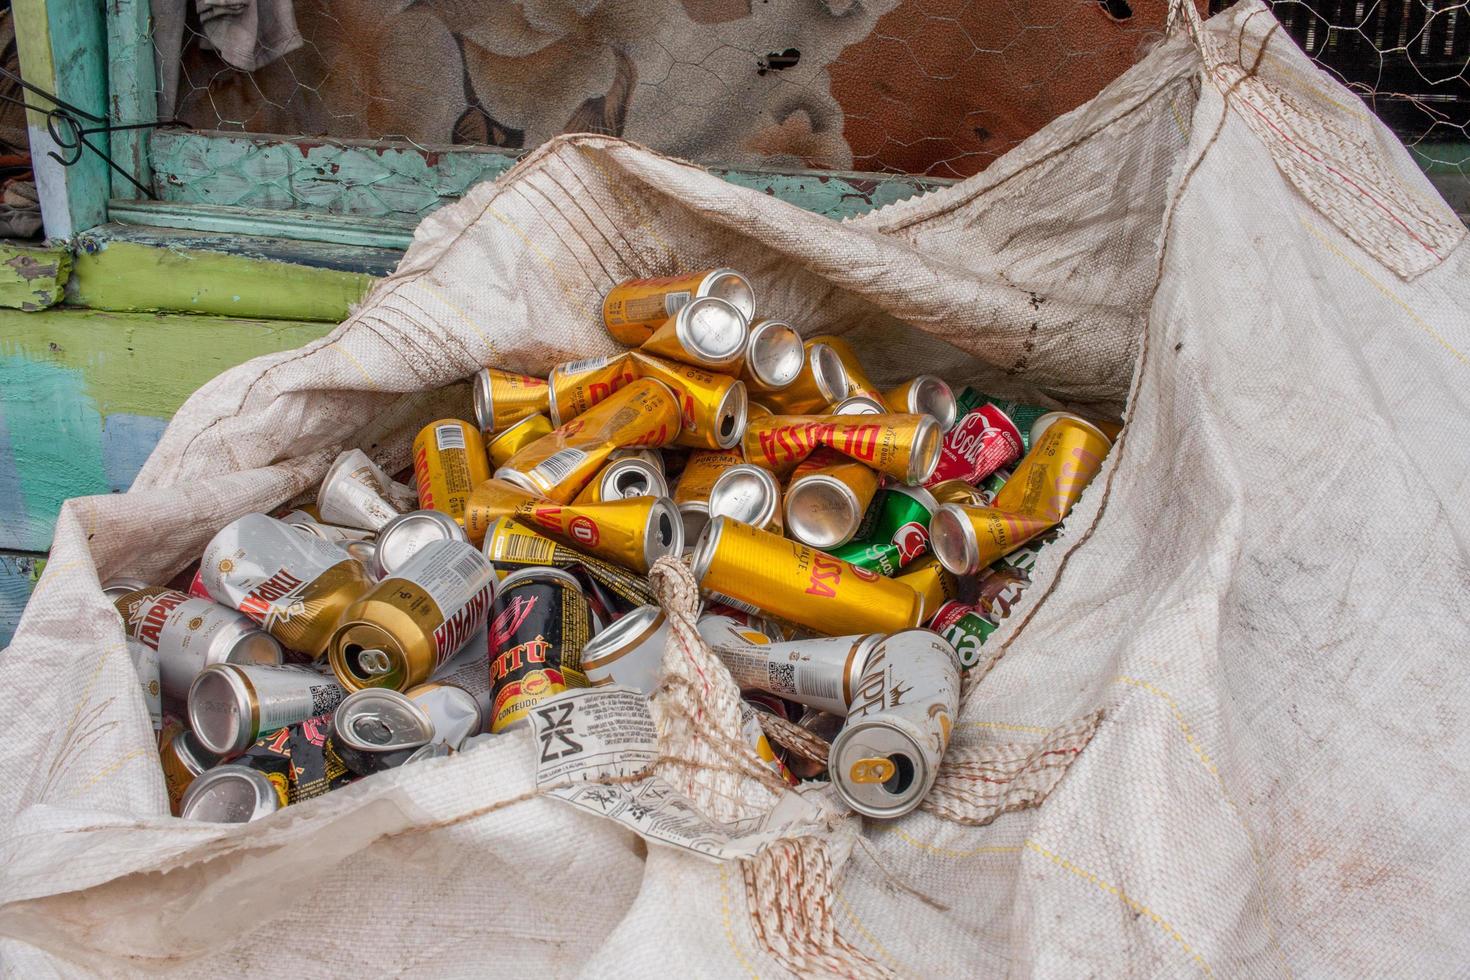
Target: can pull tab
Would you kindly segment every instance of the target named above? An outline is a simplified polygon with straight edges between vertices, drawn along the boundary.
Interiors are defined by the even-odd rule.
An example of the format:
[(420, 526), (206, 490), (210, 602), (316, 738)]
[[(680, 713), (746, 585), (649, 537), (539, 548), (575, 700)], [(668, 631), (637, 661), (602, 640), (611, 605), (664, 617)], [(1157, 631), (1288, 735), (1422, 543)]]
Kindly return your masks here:
[(365, 649), (358, 655), (358, 663), (360, 668), (365, 674), (376, 676), (388, 673), (391, 669), (391, 662), (388, 656), (384, 651), (377, 649)]
[(886, 782), (895, 775), (896, 767), (890, 759), (882, 757), (857, 759), (850, 768), (849, 777), (852, 782), (865, 784), (882, 783)]

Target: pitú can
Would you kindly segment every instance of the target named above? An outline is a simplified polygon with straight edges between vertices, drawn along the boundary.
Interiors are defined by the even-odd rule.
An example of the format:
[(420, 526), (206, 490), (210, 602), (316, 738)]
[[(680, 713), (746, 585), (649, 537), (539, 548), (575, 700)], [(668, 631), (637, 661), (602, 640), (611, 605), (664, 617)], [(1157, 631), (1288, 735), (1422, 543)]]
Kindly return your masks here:
[(709, 521), (709, 500), (715, 482), (726, 469), (743, 464), (744, 458), (740, 450), (730, 451), (696, 451), (691, 453), (675, 487), (673, 498), (679, 510), (684, 532), (685, 548), (691, 547)]
[(195, 778), (181, 801), (180, 816), (190, 820), (221, 823), (245, 823), (267, 816), (287, 805), (286, 791), (274, 780), (261, 771), (246, 765), (227, 764), (215, 767)]
[(788, 323), (776, 319), (764, 318), (752, 322), (740, 378), (750, 390), (761, 392), (781, 390), (792, 384), (801, 373), (806, 359), (806, 351), (799, 333)]
[(547, 377), (550, 392), (548, 413), (553, 424), (559, 426), (579, 416), (638, 378), (630, 352), (625, 352), (576, 360), (554, 366)]
[(137, 677), (145, 705), (149, 713), (152, 727), (155, 732), (161, 731), (163, 724), (162, 691), (160, 671), (160, 658), (157, 648), (149, 646), (138, 639), (128, 636), (125, 643)]
[(975, 604), (986, 615), (997, 621), (1010, 615), (1030, 582), (1029, 576), (1021, 569), (997, 563), (998, 567), (989, 568), (980, 576)]
[(473, 546), (460, 540), (430, 543), (407, 560), (393, 575), (385, 578), (344, 612), (331, 639), (328, 660), (339, 681), (349, 692), (365, 687), (389, 687), (400, 691), (418, 685), (455, 654), (486, 624), (495, 589), (495, 573), (488, 560)]
[(280, 520), (298, 532), (318, 538), (347, 550), (349, 544), (370, 540), (375, 536), (373, 531), (333, 524), (323, 524), (304, 511), (294, 510), (283, 516)]
[(804, 344), (805, 361), (795, 380), (784, 388), (777, 390), (764, 389), (761, 393), (761, 401), (777, 412), (796, 415), (819, 411), (825, 407), (846, 397), (848, 393), (848, 379), (842, 360), (836, 351), (825, 343), (814, 341)]
[(610, 561), (645, 573), (660, 556), (680, 554), (683, 548), (682, 527), (675, 504), (669, 498), (638, 497), (579, 505), (564, 505), (536, 497), (498, 478), (480, 485), (472, 497), (466, 526), (472, 540), (482, 540), (493, 522), (506, 516), (525, 522), (548, 535)]
[(870, 652), (883, 637), (879, 634), (816, 638), (790, 643), (774, 643), (765, 635), (729, 618), (709, 615), (699, 618), (698, 628), (701, 635), (728, 669), (738, 686), (768, 692), (798, 703), (841, 714), (846, 712)]
[(360, 449), (351, 449), (340, 454), (328, 470), (321, 485), (316, 502), (320, 522), (329, 525), (339, 525), (376, 531), (393, 517), (416, 506), (416, 497), (413, 490), (395, 481)]
[(631, 687), (651, 696), (656, 689), (660, 679), (662, 662), (669, 632), (667, 617), (657, 605), (645, 605), (633, 610), (593, 636), (582, 651), (581, 667), (590, 685), (594, 687), (616, 684)]
[(978, 508), (955, 504), (943, 504), (936, 512), (930, 526), (931, 547), (942, 564), (955, 575), (970, 575), (1048, 529), (1055, 522), (1042, 518), (996, 508)]
[(220, 603), (234, 607), (262, 626), (284, 646), (320, 658), (343, 611), (373, 585), (365, 568), (339, 547), (292, 530), (290, 526), (262, 514), (248, 514), (225, 526), (210, 542), (201, 561), (202, 581), (207, 591)]
[(551, 568), (532, 568), (513, 573), (502, 580), (488, 637), (493, 704), (489, 731), (497, 733), (527, 724), (528, 713), (539, 703), (570, 688), (588, 686), (581, 670), (581, 655), (591, 635), (587, 604), (578, 580), (566, 572)]
[(205, 749), (188, 729), (180, 729), (160, 748), (160, 757), (172, 814), (179, 817), (183, 796), (194, 780), (203, 773), (219, 763), (219, 757)]
[(1099, 471), (1111, 444), (1093, 425), (1062, 417), (1049, 426), (1014, 470), (1012, 476), (995, 496), (993, 505), (996, 509), (1029, 516), (1053, 524), (1060, 522)]
[(883, 398), (881, 390), (867, 375), (856, 353), (844, 339), (831, 335), (820, 335), (807, 341), (809, 348), (812, 344), (821, 343), (831, 348), (842, 362), (847, 381), (847, 388), (846, 392), (847, 396), (862, 395), (882, 404)]
[(425, 684), (409, 689), (405, 695), (423, 710), (433, 722), (435, 739), (447, 743), (451, 748), (459, 749), (467, 738), (487, 731), (493, 708), (488, 657), (481, 656), (451, 672), (441, 672)]
[(388, 688), (363, 688), (347, 696), (332, 714), (331, 743), (336, 754), (350, 771), (365, 776), (401, 765), (418, 749), (435, 738), (435, 726), (423, 708), (404, 694)]
[(944, 437), (938, 463), (924, 485), (931, 485), (953, 479), (959, 479), (974, 484), (998, 469), (1008, 465), (1020, 457), (1024, 450), (1020, 431), (1008, 417), (991, 403), (986, 403), (964, 415)]
[(112, 601), (130, 593), (150, 588), (150, 583), (145, 580), (131, 577), (120, 576), (109, 579), (102, 583), (102, 593)]
[(832, 450), (823, 448), (815, 452), (796, 467), (785, 494), (785, 524), (795, 538), (814, 547), (829, 550), (850, 542), (861, 525), (878, 488), (879, 476), (873, 469)]
[(921, 622), (928, 623), (938, 609), (948, 602), (958, 598), (959, 584), (956, 576), (947, 569), (932, 555), (926, 555), (914, 561), (896, 576), (895, 580), (914, 588), (924, 600)]
[(827, 407), (822, 414), (827, 415), (878, 415), (889, 414), (889, 410), (885, 404), (867, 395), (851, 395), (840, 400)]
[(713, 519), (693, 551), (692, 570), (703, 591), (728, 604), (778, 617), (827, 635), (840, 635), (864, 632), (894, 632), (917, 624), (923, 602), (913, 589), (799, 543), (724, 517)]
[(668, 497), (668, 486), (661, 469), (653, 466), (639, 456), (629, 456), (609, 460), (572, 503), (578, 506), (645, 496)]
[(661, 447), (673, 441), (679, 434), (682, 419), (676, 398), (664, 383), (647, 378), (634, 381), (590, 410), (560, 426), (549, 435), (523, 448), (495, 472), (495, 477), (561, 503), (569, 503), (598, 471), (615, 449), (630, 447)]
[(1039, 441), (1052, 424), (1061, 419), (1067, 419), (1088, 430), (1111, 446), (1114, 436), (1107, 434), (1099, 424), (1080, 415), (1064, 411), (1049, 411), (1035, 417), (1028, 429), (1022, 429), (1028, 433), (1027, 448)]
[(474, 487), (490, 477), (488, 459), (480, 432), (473, 425), (458, 419), (441, 419), (424, 427), (415, 438), (412, 449), (420, 509), (442, 511), (462, 523), (465, 502)]
[(669, 318), (694, 299), (707, 296), (717, 297), (734, 306), (747, 322), (753, 317), (755, 305), (753, 289), (747, 278), (733, 269), (721, 268), (673, 276), (625, 280), (612, 288), (603, 300), (603, 320), (610, 334), (619, 342), (632, 346), (642, 344)]
[(657, 380), (668, 386), (679, 401), (681, 416), (681, 429), (676, 445), (702, 449), (730, 449), (740, 442), (747, 420), (747, 395), (744, 383), (729, 376), (702, 367), (661, 359), (640, 351), (632, 352), (634, 366), (640, 376)]
[(414, 555), (432, 543), (446, 541), (468, 542), (469, 538), (463, 525), (442, 511), (428, 510), (416, 510), (398, 516), (383, 527), (378, 536), (370, 570), (378, 580), (395, 573)]
[(782, 505), (781, 488), (770, 471), (750, 464), (739, 464), (723, 471), (716, 479), (711, 489), (708, 502), (708, 518), (726, 517), (760, 528), (780, 533), (782, 528)]
[(164, 587), (149, 587), (120, 596), (114, 604), (123, 619), (127, 637), (155, 652), (161, 692), (172, 700), (186, 697), (191, 682), (207, 666), (214, 663), (279, 664), (283, 657), (280, 643), (245, 615), (219, 604)]
[(748, 424), (743, 442), (746, 459), (784, 476), (789, 475), (799, 463), (817, 449), (825, 446), (856, 460), (902, 483), (915, 486), (927, 482), (938, 461), (943, 436), (935, 419), (926, 415), (873, 415), (866, 416), (774, 416), (753, 420)]
[(828, 767), (833, 786), (846, 803), (862, 815), (883, 819), (897, 818), (917, 808), (934, 783), (944, 751), (948, 745), (960, 695), (960, 663), (954, 648), (944, 639), (929, 630), (913, 629), (887, 636), (872, 649), (850, 705), (845, 726), (832, 743)]
[(647, 579), (641, 575), (588, 553), (545, 537), (532, 527), (509, 518), (502, 518), (492, 524), (482, 546), (482, 552), (492, 563), (501, 577), (527, 567), (553, 567), (578, 573), (595, 583), (605, 593), (615, 599), (620, 609), (631, 609), (656, 601)]
[(691, 301), (665, 320), (639, 347), (642, 352), (709, 369), (733, 372), (745, 355), (749, 334), (748, 319), (732, 304), (717, 297), (701, 297)]
[(553, 425), (546, 415), (535, 414), (525, 417), (494, 436), (487, 444), (487, 451), (492, 469), (497, 469), (505, 464), (524, 447), (550, 434), (553, 430)]
[(220, 757), (230, 757), (242, 752), (263, 733), (331, 711), (346, 693), (333, 677), (308, 667), (287, 665), (273, 666), (238, 664), (214, 664), (205, 668), (194, 680), (188, 692), (188, 714), (190, 727), (204, 748)]
[(947, 432), (957, 423), (958, 411), (956, 396), (947, 383), (933, 375), (919, 375), (899, 386), (882, 393), (889, 411), (897, 413), (928, 414), (939, 420), (941, 429)]
[(481, 369), (475, 376), (473, 384), (473, 402), (477, 423), (482, 433), (488, 434), (500, 431), (527, 417), (548, 412), (550, 389), (546, 380), (487, 367)]
[(859, 567), (892, 575), (930, 550), (930, 524), (940, 505), (923, 487), (890, 486), (881, 489), (866, 514), (854, 541), (832, 550), (836, 556)]
[(939, 608), (928, 623), (929, 629), (941, 635), (956, 651), (962, 670), (969, 671), (980, 662), (980, 648), (992, 633), (998, 628), (998, 624), (980, 609), (958, 601), (950, 601)]

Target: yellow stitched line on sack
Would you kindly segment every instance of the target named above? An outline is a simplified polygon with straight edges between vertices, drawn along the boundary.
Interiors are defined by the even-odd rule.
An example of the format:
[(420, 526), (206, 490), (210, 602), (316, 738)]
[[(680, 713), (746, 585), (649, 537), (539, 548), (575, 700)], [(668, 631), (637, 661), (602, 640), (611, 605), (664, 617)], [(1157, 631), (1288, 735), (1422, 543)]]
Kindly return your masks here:
[(155, 754), (156, 750), (145, 748), (140, 748), (132, 751), (119, 758), (115, 762), (101, 770), (79, 788), (81, 790), (89, 788), (98, 782), (113, 775), (126, 764), (136, 757)]
[(1175, 100), (1171, 98), (1168, 101), (1171, 112), (1182, 135), (1187, 139), (1190, 135), (1190, 130), (1186, 121)]
[(875, 826), (874, 829), (881, 833), (891, 834), (910, 845), (930, 853), (952, 858), (966, 858), (999, 854), (1016, 853), (1022, 850), (1021, 845), (1005, 846), (986, 846), (967, 851), (960, 851), (941, 847), (913, 838), (897, 827), (885, 826)]
[(1441, 335), (1411, 307), (1387, 287), (1324, 236), (1304, 218), (1299, 218), (1299, 222), (1332, 253), (1339, 258), (1375, 288), (1386, 298), (1402, 309), (1421, 329), (1463, 364), (1470, 366), (1470, 359)]
[(1044, 847), (1032, 839), (1026, 839), (1026, 847), (1046, 858), (1058, 866), (1091, 883), (1104, 892), (1117, 898), (1138, 915), (1145, 916), (1189, 954), (1207, 976), (1213, 976), (1213, 972), (1206, 961), (1183, 937), (1176, 928), (1144, 904), (1133, 898), (1120, 888), (1105, 881)]
[(731, 907), (728, 888), (728, 862), (723, 862), (719, 865), (720, 873), (720, 883), (722, 911), (726, 936), (730, 946), (741, 963), (752, 977), (759, 980), (759, 975), (745, 955), (737, 942), (733, 927)]
[(1127, 684), (1142, 688), (1162, 700), (1172, 713), (1187, 743), (1210, 773), (1219, 779), (1220, 775), (1216, 766), (1212, 759), (1195, 738), (1174, 698), (1149, 682), (1144, 680), (1124, 675), (1113, 677), (1113, 682)]
[[(554, 259), (533, 242), (526, 232), (497, 209), (487, 203), (486, 210), (505, 226), (517, 234), (528, 248), (537, 256), (552, 275), (552, 280), (569, 304), (574, 306), (578, 305), (578, 298), (562, 281), (558, 273), (558, 267)], [(584, 318), (590, 319), (594, 318), (593, 308), (583, 303), (580, 310)]]
[(955, 728), (975, 727), (1034, 734), (1048, 734), (1053, 730), (1047, 727), (986, 721), (960, 722)]
[[(498, 349), (494, 342), (481, 329), (472, 317), (449, 298), (449, 293), (424, 278), (405, 284), (404, 293), (411, 289), (416, 289), (426, 292), (453, 312), (484, 342), (493, 357), (500, 361), (506, 360), (504, 356)], [(419, 307), (422, 312), (428, 312)]]
[(326, 345), (326, 349), (332, 349), (338, 352), (355, 366), (375, 389), (377, 386), (377, 381), (359, 360), (337, 342)]
[(922, 976), (921, 972), (901, 962), (889, 952), (877, 938), (866, 928), (840, 890), (834, 888), (833, 893), (850, 921), (871, 945), (888, 966), (901, 976)]

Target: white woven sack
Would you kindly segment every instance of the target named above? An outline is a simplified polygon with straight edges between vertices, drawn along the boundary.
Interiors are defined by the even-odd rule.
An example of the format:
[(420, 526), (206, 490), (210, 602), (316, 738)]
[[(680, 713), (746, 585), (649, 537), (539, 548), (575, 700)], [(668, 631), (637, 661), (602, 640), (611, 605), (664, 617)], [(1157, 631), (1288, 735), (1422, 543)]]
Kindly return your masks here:
[[(1189, 5), (1176, 6), (1175, 34), (1100, 95), (967, 182), (840, 225), (609, 137), (561, 138), (424, 222), (400, 268), (330, 337), (226, 371), (183, 406), (129, 494), (68, 501), (58, 523), (52, 558), (1, 666), (0, 954), (10, 974), (817, 975), (1449, 975), (1470, 962), (1470, 720), (1467, 479), (1470, 475), (1470, 264), (1461, 227), (1398, 144), (1353, 95), (1312, 67), (1256, 0), (1202, 23)], [(224, 522), (310, 490), (339, 449), (357, 444), (400, 466), (413, 428), (437, 409), (466, 412), (464, 378), (486, 363), (540, 374), (557, 361), (614, 349), (598, 322), (598, 298), (617, 279), (718, 264), (752, 275), (761, 307), (815, 332), (847, 333), (884, 381), (927, 370), (996, 393), (1127, 412), (1127, 428), (1057, 544), (1047, 547), (1027, 602), (986, 645), (996, 659), (969, 692), (939, 784), (925, 809), (888, 825), (840, 813), (749, 860), (715, 863), (674, 851), (533, 792), (531, 737), (513, 733), (458, 756), (381, 775), (244, 827), (170, 819), (144, 705), (98, 576), (166, 577), (185, 565)], [(682, 770), (696, 799), (746, 809), (771, 805), (773, 789), (716, 759), (731, 726), (729, 678), (692, 681), (707, 651), (671, 644), (669, 692), (656, 707), (669, 756), (703, 761)], [(673, 607), (692, 598), (673, 571), (662, 587)]]

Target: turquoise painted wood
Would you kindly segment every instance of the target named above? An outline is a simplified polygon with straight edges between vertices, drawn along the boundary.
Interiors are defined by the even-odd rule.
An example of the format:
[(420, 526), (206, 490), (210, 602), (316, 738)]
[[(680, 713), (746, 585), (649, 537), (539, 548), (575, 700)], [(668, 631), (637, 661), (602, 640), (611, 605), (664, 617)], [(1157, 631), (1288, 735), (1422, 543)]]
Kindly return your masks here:
[[(107, 49), (109, 74), (108, 117), (115, 126), (155, 121), (158, 89), (153, 46), (150, 34), (151, 17), (149, 0), (109, 0), (106, 6)], [(147, 130), (123, 130), (111, 134), (111, 146), (114, 159), (146, 186), (150, 186), (151, 174), (148, 166)], [(139, 196), (137, 188), (119, 173), (111, 175), (111, 196), (130, 199)]]

